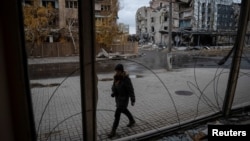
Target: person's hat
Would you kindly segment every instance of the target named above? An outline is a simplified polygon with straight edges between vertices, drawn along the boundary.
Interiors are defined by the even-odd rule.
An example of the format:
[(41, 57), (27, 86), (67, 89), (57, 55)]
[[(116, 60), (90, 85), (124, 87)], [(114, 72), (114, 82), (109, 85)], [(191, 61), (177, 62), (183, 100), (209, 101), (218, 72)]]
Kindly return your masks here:
[(122, 64), (117, 64), (115, 68), (115, 70), (118, 70), (123, 71), (124, 69)]

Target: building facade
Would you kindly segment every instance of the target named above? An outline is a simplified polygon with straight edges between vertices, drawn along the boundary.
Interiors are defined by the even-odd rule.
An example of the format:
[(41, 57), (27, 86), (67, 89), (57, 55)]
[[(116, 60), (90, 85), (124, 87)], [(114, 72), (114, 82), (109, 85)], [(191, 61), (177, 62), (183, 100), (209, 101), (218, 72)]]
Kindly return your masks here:
[[(45, 6), (46, 8), (48, 4), (51, 3), (54, 9), (58, 10), (58, 28), (62, 28), (66, 27), (69, 22), (74, 22), (74, 26), (78, 26), (78, 0), (38, 0), (40, 6)], [(109, 18), (111, 15), (112, 14), (117, 17), (117, 10), (116, 13), (111, 13), (114, 12), (114, 7), (117, 7), (113, 4), (117, 4), (117, 0), (95, 0), (95, 3), (94, 10), (96, 20), (101, 20), (99, 21), (105, 22), (105, 19)], [(34, 1), (36, 0), (23, 0), (23, 5), (34, 5)], [(114, 18), (113, 21), (115, 24), (117, 18)], [(109, 24), (109, 22), (106, 23)]]
[(172, 19), (170, 20), (169, 9), (169, 4), (170, 0), (150, 0), (150, 7), (142, 7), (137, 10), (136, 17), (136, 32), (139, 36), (142, 42), (145, 41), (160, 45), (162, 44), (164, 45), (168, 44), (168, 40), (169, 22), (172, 21), (172, 44), (176, 46), (185, 45), (214, 45), (228, 43), (233, 43), (233, 36), (237, 30), (238, 24), (240, 4), (238, 3), (234, 3), (233, 0), (172, 0)]
[[(28, 6), (24, 8), (32, 7), (30, 8), (41, 7), (42, 6), (47, 8), (50, 3), (52, 6), (54, 11), (56, 11), (55, 24), (53, 25), (50, 24), (43, 28), (46, 30), (46, 34), (43, 34), (42, 41), (45, 46), (45, 42), (49, 42), (50, 44), (54, 42), (65, 43), (69, 43), (75, 55), (79, 50), (79, 44), (78, 11), (78, 0), (22, 0), (24, 6)], [(127, 40), (129, 33), (129, 25), (121, 23), (119, 24), (117, 23), (119, 7), (119, 0), (95, 0), (93, 12), (95, 19), (95, 37), (96, 42), (95, 46), (98, 53), (99, 48), (105, 48), (109, 51), (113, 44), (116, 44), (118, 47), (117, 43), (124, 45)], [(37, 54), (41, 54), (45, 51), (37, 51)], [(33, 49), (31, 44), (31, 50)], [(33, 53), (35, 51), (29, 51)]]
[[(150, 42), (164, 46), (168, 43), (169, 38), (167, 32), (168, 34), (170, 18), (169, 17), (170, 12), (169, 11), (170, 5), (168, 0), (153, 0), (149, 2), (150, 6), (148, 7), (142, 7), (137, 10), (136, 15), (136, 33), (140, 38), (140, 42)], [(171, 11), (172, 17), (172, 27), (174, 31), (178, 29), (179, 25), (179, 19), (178, 8), (179, 10), (178, 4), (174, 3), (172, 3), (172, 13)]]

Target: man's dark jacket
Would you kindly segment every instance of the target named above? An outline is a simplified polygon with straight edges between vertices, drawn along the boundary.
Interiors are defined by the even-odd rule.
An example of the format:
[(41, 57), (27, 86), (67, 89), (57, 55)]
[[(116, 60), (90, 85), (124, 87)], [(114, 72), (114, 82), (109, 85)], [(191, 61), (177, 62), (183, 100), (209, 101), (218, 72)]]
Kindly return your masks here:
[(132, 103), (136, 102), (135, 101), (135, 97), (134, 90), (131, 80), (128, 75), (127, 73), (121, 80), (119, 84), (113, 84), (112, 87), (112, 95), (110, 96), (114, 96), (116, 101), (116, 104), (117, 108), (127, 108), (129, 102), (129, 98), (130, 98)]

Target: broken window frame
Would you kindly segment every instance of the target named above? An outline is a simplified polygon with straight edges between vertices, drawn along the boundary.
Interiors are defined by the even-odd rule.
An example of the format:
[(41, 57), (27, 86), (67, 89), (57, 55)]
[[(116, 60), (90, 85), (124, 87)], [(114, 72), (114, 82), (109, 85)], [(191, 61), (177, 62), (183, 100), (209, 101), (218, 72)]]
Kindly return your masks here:
[(73, 8), (77, 9), (78, 7), (78, 0), (65, 0), (65, 8)]
[[(11, 113), (9, 113), (11, 120), (9, 128), (11, 128), (12, 133), (8, 133), (9, 139), (17, 139), (29, 141), (35, 140), (35, 136), (34, 119), (32, 109), (31, 97), (28, 79), (27, 60), (25, 52), (24, 37), (24, 28), (22, 21), (21, 1), (9, 0), (7, 1), (3, 1), (3, 11), (8, 12), (9, 16), (6, 17), (5, 21), (1, 22), (1, 28), (0, 32), (2, 37), (1, 44), (3, 46), (0, 58), (2, 59), (1, 65), (4, 71), (0, 73), (3, 75), (6, 74), (4, 78), (6, 87), (4, 87), (5, 90), (3, 94), (7, 97), (7, 103), (9, 104), (5, 109)], [(87, 117), (86, 108), (95, 108), (93, 101), (96, 98), (94, 94), (95, 90), (94, 89), (95, 81), (87, 81), (93, 83), (87, 84), (85, 79), (89, 74), (91, 77), (87, 79), (94, 79), (95, 74), (92, 72), (94, 68), (94, 56), (93, 58), (94, 50), (92, 45), (94, 45), (93, 20), (93, 2), (90, 0), (85, 0), (80, 3), (80, 11), (87, 7), (87, 10), (79, 15), (80, 25), (80, 39), (84, 39), (80, 42), (80, 46), (87, 48), (82, 48), (80, 57), (81, 67), (81, 87), (85, 91), (81, 93), (84, 97), (82, 98), (83, 116), (83, 120), (84, 140), (95, 140), (94, 132), (96, 120), (91, 118), (95, 117), (95, 111), (91, 113), (90, 117)], [(230, 106), (233, 99), (233, 95), (235, 90), (235, 86), (231, 87), (232, 84), (236, 86), (237, 82), (234, 78), (238, 74), (234, 72), (240, 69), (236, 66), (240, 60), (234, 61), (230, 71), (230, 75), (228, 83), (228, 92), (226, 96), (228, 100), (223, 100), (226, 102), (223, 107), (224, 114), (227, 115), (231, 108)], [(234, 59), (241, 59), (237, 56), (241, 53), (240, 47), (243, 47), (243, 39), (246, 27), (241, 25), (247, 25), (245, 15), (241, 14), (240, 22), (237, 37), (240, 42), (236, 44)], [(246, 8), (241, 9), (244, 13), (250, 7), (248, 2)], [(85, 98), (86, 94), (91, 97), (90, 102)], [(88, 52), (92, 56), (86, 56)], [(12, 42), (5, 43), (8, 41), (16, 41)], [(88, 66), (84, 65), (89, 62)], [(17, 10), (15, 6), (18, 6)], [(84, 18), (85, 22), (82, 22)], [(2, 27), (6, 27), (6, 30)], [(242, 2), (247, 2), (246, 0)], [(13, 24), (8, 24), (9, 22)]]
[(51, 3), (52, 7), (55, 8), (56, 8), (56, 6), (55, 1), (49, 0), (43, 0), (42, 2), (42, 6), (47, 7), (48, 7), (49, 3)]
[[(7, 125), (10, 132), (4, 137), (8, 140), (15, 140), (36, 141), (36, 132), (32, 106), (31, 91), (30, 91), (27, 59), (25, 46), (24, 31), (23, 20), (22, 1), (9, 0), (7, 1), (3, 1), (3, 7), (1, 10), (1, 16), (3, 11), (8, 12), (9, 16), (5, 18), (4, 22), (1, 22), (1, 27), (0, 34), (3, 38), (0, 43), (4, 48), (1, 47), (1, 61), (0, 65), (2, 66), (1, 76), (6, 76), (1, 81), (1, 86), (5, 82), (6, 87), (4, 87), (3, 97), (0, 98), (6, 97), (7, 107), (4, 102), (5, 107), (4, 108), (8, 114), (4, 116), (9, 118), (3, 121)], [(79, 43), (80, 47), (80, 76), (82, 111), (83, 136), (83, 140), (96, 141), (96, 117), (95, 113), (96, 103), (96, 81), (95, 66), (94, 29), (94, 1), (90, 0), (85, 0), (83, 1), (79, 1), (79, 33), (80, 39)], [(92, 108), (91, 112), (87, 111)]]
[(154, 17), (151, 17), (151, 23), (154, 23)]

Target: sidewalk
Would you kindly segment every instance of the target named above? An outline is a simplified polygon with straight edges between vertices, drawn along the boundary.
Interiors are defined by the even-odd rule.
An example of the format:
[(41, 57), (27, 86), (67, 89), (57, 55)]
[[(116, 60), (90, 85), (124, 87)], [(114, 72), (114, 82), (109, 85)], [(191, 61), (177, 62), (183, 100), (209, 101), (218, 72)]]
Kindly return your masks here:
[(29, 65), (36, 64), (41, 64), (56, 63), (62, 63), (75, 62), (79, 62), (79, 56), (72, 56), (68, 57), (56, 57), (40, 58), (30, 58), (28, 59), (28, 63)]
[[(189, 68), (187, 69), (177, 69), (170, 72), (163, 69), (150, 71), (146, 70), (140, 73), (136, 72), (130, 72), (131, 79), (134, 86), (136, 98), (136, 102), (134, 107), (129, 105), (129, 109), (136, 119), (136, 125), (131, 128), (126, 127), (128, 120), (123, 114), (117, 130), (117, 136), (111, 140), (131, 140), (137, 136), (152, 132), (185, 122), (191, 121), (203, 116), (219, 111), (222, 106), (228, 79), (229, 69), (203, 68)], [(65, 140), (69, 141), (76, 140), (76, 141), (83, 140), (81, 116), (80, 87), (80, 78), (76, 76), (74, 77), (69, 77), (62, 83), (63, 78), (36, 80), (32, 80), (31, 83), (38, 83), (48, 87), (35, 87), (31, 89), (33, 102), (33, 108), (35, 116), (36, 127), (37, 127), (45, 107), (52, 94), (53, 96), (44, 115), (40, 125), (39, 136), (39, 140), (49, 140), (54, 141)], [(98, 99), (97, 116), (97, 141), (109, 141), (106, 135), (110, 132), (114, 118), (115, 103), (114, 99), (110, 97), (113, 74), (98, 74), (98, 91), (99, 95)], [(234, 102), (234, 106), (240, 106), (249, 105), (250, 99), (248, 95), (249, 87), (248, 83), (250, 79), (246, 74), (249, 73), (249, 70), (242, 70), (241, 76), (238, 81), (238, 85)], [(56, 91), (55, 84), (62, 84), (60, 86)], [(69, 61), (75, 61), (76, 57), (72, 57)], [(55, 85), (45, 85), (47, 84), (53, 84)]]
[[(68, 57), (56, 57), (40, 58), (30, 58), (28, 59), (28, 63), (29, 65), (36, 64), (42, 64), (59, 63), (66, 63), (75, 62), (79, 62), (80, 59), (79, 56), (70, 56)], [(129, 58), (134, 58), (140, 56), (136, 54), (122, 54), (110, 53), (109, 56), (109, 58), (96, 58), (96, 61), (101, 60), (105, 60), (119, 57), (122, 58), (126, 59)]]

